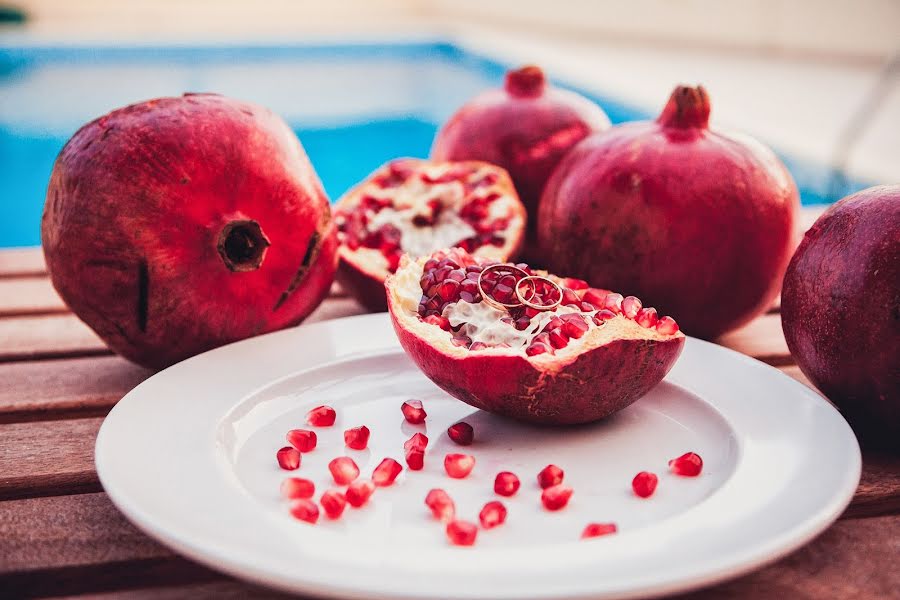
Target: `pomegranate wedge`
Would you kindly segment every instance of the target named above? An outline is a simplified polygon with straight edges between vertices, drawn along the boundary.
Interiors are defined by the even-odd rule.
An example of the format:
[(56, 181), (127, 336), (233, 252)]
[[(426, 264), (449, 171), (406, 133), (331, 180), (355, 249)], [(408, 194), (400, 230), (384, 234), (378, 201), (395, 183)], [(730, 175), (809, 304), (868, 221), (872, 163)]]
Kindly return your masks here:
[[(506, 260), (517, 253), (521, 245), (525, 227), (525, 210), (506, 171), (499, 167), (483, 162), (432, 162), (415, 159), (397, 159), (381, 167), (337, 202), (335, 216), (340, 244), (339, 280), (359, 301), (372, 310), (386, 311), (384, 280), (398, 268), (401, 256), (405, 253), (415, 257), (427, 255), (445, 246), (459, 246), (476, 255), (495, 260)], [(444, 295), (455, 293), (461, 281), (434, 282)]]
[[(595, 421), (630, 405), (662, 380), (682, 351), (685, 338), (672, 320), (637, 319), (637, 312), (622, 310), (623, 296), (589, 287), (579, 280), (565, 279), (530, 269), (527, 265), (491, 262), (454, 247), (414, 260), (404, 257), (398, 270), (386, 283), (390, 315), (401, 345), (426, 375), (449, 394), (477, 408), (539, 424), (574, 424)], [(448, 280), (461, 282), (452, 294), (443, 294), (434, 284)], [(628, 306), (637, 306), (636, 298)]]

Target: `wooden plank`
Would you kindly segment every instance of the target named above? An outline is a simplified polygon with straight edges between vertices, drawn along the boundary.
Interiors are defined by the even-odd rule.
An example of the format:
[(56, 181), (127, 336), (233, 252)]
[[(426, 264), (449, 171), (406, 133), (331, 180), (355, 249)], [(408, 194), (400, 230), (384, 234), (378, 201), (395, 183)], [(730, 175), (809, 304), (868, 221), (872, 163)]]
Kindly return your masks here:
[(789, 352), (781, 327), (780, 314), (765, 314), (739, 329), (726, 334), (715, 341), (724, 346), (756, 358), (771, 365), (778, 367), (792, 365), (794, 361)]
[(103, 418), (60, 420), (0, 425), (0, 438), (3, 442), (4, 451), (0, 454), (0, 500), (100, 491), (101, 487), (94, 466), (94, 443)]
[(184, 585), (122, 590), (95, 594), (55, 597), (58, 600), (181, 600), (189, 599), (194, 600), (244, 600), (248, 599), (259, 600), (298, 600), (299, 596), (282, 593), (274, 590), (228, 578), (222, 574), (220, 579), (206, 583), (200, 583)]
[(9, 278), (0, 278), (0, 317), (48, 314), (68, 312), (67, 308), (47, 277), (11, 277)]
[(104, 416), (121, 397), (153, 372), (133, 364), (119, 357), (104, 356), (96, 357), (46, 361), (0, 363), (0, 423), (96, 416)]
[(51, 358), (104, 355), (111, 353), (93, 331), (72, 314), (20, 317), (0, 319), (0, 362), (22, 360), (35, 360)]
[(0, 249), (0, 278), (7, 277), (38, 276), (46, 274), (46, 265), (44, 260), (43, 253), (40, 247), (29, 247), (27, 248), (18, 248)]

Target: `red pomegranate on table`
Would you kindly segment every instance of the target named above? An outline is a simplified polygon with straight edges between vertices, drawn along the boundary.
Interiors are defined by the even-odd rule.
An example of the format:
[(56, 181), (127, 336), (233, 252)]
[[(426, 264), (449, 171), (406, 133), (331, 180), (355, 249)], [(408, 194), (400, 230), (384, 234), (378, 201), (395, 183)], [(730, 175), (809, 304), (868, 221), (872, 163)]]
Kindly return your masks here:
[(589, 287), (585, 281), (560, 277), (530, 268), (527, 264), (502, 263), (473, 256), (456, 247), (414, 260), (403, 257), (399, 270), (386, 281), (390, 315), (401, 345), (426, 376), (449, 394), (477, 408), (537, 424), (561, 425), (591, 422), (627, 407), (659, 383), (672, 367), (683, 349), (685, 339), (673, 318), (659, 315), (654, 307), (644, 307), (638, 298)]
[(772, 151), (748, 136), (709, 129), (710, 100), (704, 87), (677, 86), (657, 120), (623, 124), (585, 139), (563, 159), (544, 191), (538, 216), (538, 240), (548, 268), (588, 280), (592, 285), (619, 290), (666, 308), (688, 334), (709, 339), (742, 325), (769, 308), (778, 293), (781, 279), (793, 249), (798, 193), (791, 176)]
[(528, 213), (529, 222), (525, 252), (533, 255), (538, 202), (545, 184), (564, 155), (576, 144), (591, 133), (608, 129), (611, 123), (601, 108), (583, 96), (550, 85), (541, 69), (535, 65), (507, 72), (504, 87), (483, 92), (460, 108), (443, 126), (437, 134), (431, 153), (434, 160), (482, 160), (501, 166), (509, 172)]
[(338, 230), (340, 263), (337, 279), (364, 305), (375, 312), (387, 310), (384, 280), (396, 271), (403, 253), (417, 258), (445, 247), (459, 247), (480, 257), (503, 261), (518, 254), (524, 235), (526, 216), (509, 176), (502, 168), (480, 161), (442, 162), (406, 158), (394, 160), (381, 167), (339, 200), (335, 208), (335, 220)]
[(276, 114), (253, 104), (211, 94), (191, 94), (180, 97), (156, 99), (118, 109), (83, 126), (67, 143), (54, 164), (41, 227), (44, 252), (53, 284), (69, 307), (116, 352), (139, 364), (159, 368), (222, 344), (299, 323), (319, 304), (330, 288), (336, 267), (336, 241), (328, 200), (303, 149), (291, 129)]
[(870, 188), (844, 198), (826, 211), (805, 235), (786, 272), (782, 293), (782, 324), (788, 345), (804, 375), (838, 406), (864, 442), (889, 445), (900, 450), (900, 184)]

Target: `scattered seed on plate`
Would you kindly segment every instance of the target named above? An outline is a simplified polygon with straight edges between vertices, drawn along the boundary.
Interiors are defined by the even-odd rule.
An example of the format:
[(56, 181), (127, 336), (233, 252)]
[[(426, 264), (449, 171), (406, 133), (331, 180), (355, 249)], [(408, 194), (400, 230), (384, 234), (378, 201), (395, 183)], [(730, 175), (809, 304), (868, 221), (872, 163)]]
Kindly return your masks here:
[(581, 535), (581, 539), (585, 539), (607, 535), (617, 533), (617, 527), (615, 523), (589, 523), (584, 529)]
[(315, 432), (309, 430), (299, 429), (287, 431), (286, 438), (289, 443), (300, 452), (309, 452), (316, 448), (317, 442), (317, 436)]
[(402, 465), (392, 458), (384, 458), (373, 471), (372, 480), (375, 485), (380, 487), (392, 485), (402, 470)]
[(693, 477), (697, 476), (702, 472), (703, 462), (699, 455), (693, 452), (689, 452), (667, 462), (670, 469), (674, 474), (687, 477)]
[(293, 447), (287, 446), (278, 450), (276, 454), (277, 461), (280, 467), (285, 470), (295, 470), (300, 467), (301, 459), (301, 455), (299, 451)]
[(326, 405), (324, 405), (312, 409), (307, 414), (307, 423), (312, 426), (317, 427), (328, 427), (334, 425), (336, 418), (336, 413), (334, 409)]
[(372, 495), (375, 489), (375, 485), (371, 481), (365, 480), (357, 480), (350, 484), (345, 494), (347, 502), (353, 507), (358, 508), (364, 505)]
[(541, 488), (545, 489), (562, 483), (564, 478), (564, 471), (556, 465), (550, 464), (540, 471), (537, 477), (538, 483)]
[(312, 481), (302, 478), (292, 477), (284, 480), (281, 485), (280, 489), (282, 496), (289, 499), (310, 498), (315, 494), (315, 486)]
[(450, 439), (459, 445), (467, 446), (472, 444), (474, 439), (474, 431), (471, 425), (465, 422), (458, 422), (448, 428), (447, 432)]
[(410, 400), (405, 402), (400, 407), (406, 421), (412, 424), (421, 424), (425, 421), (427, 414), (423, 407), (422, 402), (418, 400)]
[(445, 522), (452, 520), (455, 515), (455, 505), (452, 499), (447, 492), (442, 489), (437, 488), (429, 491), (425, 499), (425, 503), (431, 511), (433, 516), (440, 521)]
[(365, 425), (349, 429), (344, 432), (344, 440), (346, 445), (352, 449), (357, 450), (364, 450), (367, 446), (370, 435), (370, 430)]
[(560, 484), (544, 489), (541, 496), (541, 502), (546, 509), (552, 511), (556, 511), (565, 507), (568, 503), (573, 493), (573, 488)]
[(444, 463), (445, 470), (450, 477), (459, 479), (467, 477), (471, 472), (475, 465), (475, 459), (473, 456), (464, 454), (450, 453), (445, 456)]
[(642, 471), (635, 476), (632, 482), (632, 489), (637, 496), (644, 498), (651, 496), (654, 492), (657, 486), (658, 478), (655, 474), (646, 471)]
[(487, 529), (493, 528), (504, 523), (507, 516), (507, 509), (500, 501), (490, 501), (484, 505), (479, 514), (479, 518), (482, 528)]
[(497, 474), (495, 478), (494, 487), (494, 491), (499, 495), (507, 497), (512, 496), (517, 492), (520, 486), (520, 479), (512, 472), (505, 471)]
[(320, 503), (329, 519), (338, 519), (344, 511), (347, 501), (345, 494), (338, 490), (329, 490), (324, 493), (320, 499)]
[(454, 520), (447, 524), (446, 533), (449, 540), (453, 545), (466, 546), (470, 546), (474, 544), (477, 536), (477, 526), (470, 522), (462, 520)]
[(292, 501), (289, 511), (294, 518), (313, 524), (317, 522), (319, 515), (319, 510), (317, 505), (309, 499), (299, 499)]
[(355, 462), (350, 457), (338, 457), (329, 462), (328, 467), (336, 484), (341, 485), (347, 485), (358, 477), (361, 472)]

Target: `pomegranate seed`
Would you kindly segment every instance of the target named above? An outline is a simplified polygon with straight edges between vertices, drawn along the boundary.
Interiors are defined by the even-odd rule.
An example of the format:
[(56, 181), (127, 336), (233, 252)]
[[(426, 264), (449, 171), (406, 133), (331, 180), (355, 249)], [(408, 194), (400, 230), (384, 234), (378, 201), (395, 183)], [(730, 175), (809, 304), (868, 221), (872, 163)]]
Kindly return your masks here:
[(375, 485), (371, 482), (366, 480), (359, 480), (350, 484), (346, 492), (346, 499), (349, 504), (356, 508), (363, 506), (371, 496), (375, 489)]
[(634, 296), (629, 296), (624, 298), (622, 305), (622, 311), (625, 316), (629, 318), (634, 319), (642, 307), (641, 300)]
[(432, 489), (427, 495), (425, 499), (425, 503), (431, 511), (434, 518), (444, 522), (452, 520), (455, 515), (455, 504), (449, 495), (443, 489)]
[(365, 426), (361, 426), (349, 429), (344, 432), (344, 440), (346, 445), (352, 449), (357, 450), (364, 450), (367, 446), (370, 435), (370, 430)]
[(584, 280), (572, 278), (565, 278), (563, 281), (564, 288), (565, 287), (575, 291), (586, 289), (589, 287), (588, 283)]
[(568, 338), (562, 333), (560, 329), (556, 329), (549, 332), (549, 337), (551, 345), (556, 349), (560, 349), (565, 347), (568, 343)]
[(595, 324), (600, 325), (604, 322), (612, 319), (616, 317), (615, 313), (611, 311), (606, 309), (599, 310), (594, 316), (593, 320)]
[(313, 524), (316, 523), (319, 517), (319, 508), (315, 503), (308, 499), (297, 499), (292, 502), (289, 511), (294, 518)]
[(420, 424), (424, 422), (427, 414), (423, 408), (421, 401), (415, 400), (410, 400), (403, 403), (401, 407), (402, 412), (406, 421), (412, 424)]
[(416, 433), (409, 439), (404, 443), (404, 450), (408, 451), (412, 449), (423, 450), (427, 447), (428, 441), (428, 437), (421, 433)]
[(657, 487), (658, 477), (653, 473), (642, 471), (635, 476), (632, 482), (632, 488), (635, 494), (640, 497), (646, 498), (652, 495)]
[(490, 529), (504, 523), (507, 516), (507, 510), (501, 502), (497, 501), (490, 501), (484, 505), (479, 514), (479, 520), (483, 529)]
[(616, 314), (622, 314), (623, 295), (616, 293), (610, 293), (604, 298), (603, 308), (611, 311)]
[(679, 327), (674, 319), (668, 316), (662, 316), (657, 323), (656, 330), (660, 333), (666, 335), (671, 335), (676, 333), (679, 331)]
[(564, 471), (560, 468), (552, 464), (547, 466), (542, 470), (540, 471), (537, 477), (539, 485), (542, 489), (544, 489), (563, 483)]
[(310, 410), (307, 414), (307, 423), (312, 426), (317, 427), (326, 427), (331, 426), (334, 424), (336, 417), (336, 413), (334, 409), (328, 406), (320, 406)]
[(358, 467), (352, 459), (348, 457), (339, 457), (332, 460), (328, 465), (330, 471), (335, 482), (339, 485), (347, 485), (358, 477), (360, 472)]
[(447, 431), (448, 435), (452, 441), (459, 445), (467, 446), (473, 444), (474, 432), (472, 426), (465, 422), (459, 422), (449, 427)]
[(652, 328), (656, 326), (658, 319), (656, 308), (642, 308), (636, 315), (635, 320), (640, 326), (647, 328)]
[(435, 325), (446, 331), (450, 331), (452, 328), (449, 320), (441, 316), (437, 315), (429, 315), (423, 319), (423, 321), (430, 324)]
[(542, 343), (532, 343), (526, 350), (526, 354), (529, 356), (533, 356), (549, 352), (550, 350), (548, 346)]
[(678, 475), (689, 477), (694, 477), (699, 475), (703, 466), (703, 462), (700, 456), (693, 452), (688, 452), (675, 459), (670, 460), (668, 464), (672, 472)]
[(475, 524), (461, 520), (456, 520), (449, 522), (446, 528), (446, 533), (449, 540), (453, 545), (466, 546), (470, 546), (474, 544), (477, 536), (477, 527)]
[(470, 455), (452, 453), (445, 456), (444, 465), (446, 471), (449, 476), (453, 478), (466, 478), (471, 472), (475, 465), (475, 458)]
[(315, 494), (315, 486), (313, 482), (306, 479), (293, 477), (284, 480), (281, 485), (280, 489), (282, 496), (289, 499), (310, 498)]
[(591, 288), (586, 290), (582, 297), (582, 301), (593, 305), (599, 307), (603, 306), (608, 292), (604, 290), (600, 290), (595, 288)]
[(288, 446), (278, 450), (276, 455), (279, 466), (285, 470), (295, 470), (300, 467), (301, 459), (301, 455), (299, 451), (292, 447)]
[(326, 515), (329, 519), (336, 519), (340, 517), (344, 510), (347, 502), (345, 495), (341, 492), (337, 490), (329, 490), (322, 495), (320, 499), (320, 503), (325, 511)]
[(286, 435), (287, 441), (300, 452), (309, 452), (316, 448), (317, 442), (317, 436), (315, 432), (308, 430), (296, 429), (294, 430), (290, 430)]
[(617, 533), (617, 527), (615, 523), (591, 523), (586, 526), (581, 535), (581, 539), (585, 539)]
[(544, 489), (541, 496), (542, 503), (547, 510), (555, 511), (563, 508), (568, 504), (569, 500), (573, 493), (573, 488), (560, 484)]
[(372, 480), (376, 486), (388, 486), (392, 485), (399, 474), (402, 470), (402, 466), (395, 460), (391, 458), (384, 458), (373, 471)]
[(496, 475), (494, 486), (494, 491), (499, 495), (508, 497), (514, 495), (518, 490), (520, 486), (520, 480), (513, 472), (501, 472)]

